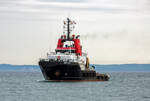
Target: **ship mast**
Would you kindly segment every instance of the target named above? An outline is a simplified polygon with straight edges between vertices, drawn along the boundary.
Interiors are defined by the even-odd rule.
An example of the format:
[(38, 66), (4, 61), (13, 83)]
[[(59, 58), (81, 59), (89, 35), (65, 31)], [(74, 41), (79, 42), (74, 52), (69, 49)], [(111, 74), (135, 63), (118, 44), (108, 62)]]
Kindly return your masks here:
[(64, 28), (63, 26), (64, 30), (64, 34), (67, 34), (67, 40), (70, 40), (70, 36), (71, 30), (72, 32), (75, 27), (74, 25), (76, 24), (75, 21), (73, 21), (68, 18), (66, 19), (68, 20), (64, 21)]
[(69, 41), (70, 37), (70, 20), (71, 19), (67, 18), (67, 38)]

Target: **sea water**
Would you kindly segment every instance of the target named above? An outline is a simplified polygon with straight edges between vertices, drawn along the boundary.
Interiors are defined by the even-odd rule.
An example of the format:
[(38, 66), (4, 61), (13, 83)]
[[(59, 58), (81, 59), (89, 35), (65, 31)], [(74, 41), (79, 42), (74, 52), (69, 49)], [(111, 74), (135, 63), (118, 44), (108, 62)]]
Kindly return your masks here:
[(0, 74), (0, 101), (150, 101), (150, 72), (109, 72), (107, 73), (111, 76), (109, 81), (101, 82), (45, 82), (42, 75), (40, 71), (34, 71), (30, 72), (24, 71), (1, 71)]

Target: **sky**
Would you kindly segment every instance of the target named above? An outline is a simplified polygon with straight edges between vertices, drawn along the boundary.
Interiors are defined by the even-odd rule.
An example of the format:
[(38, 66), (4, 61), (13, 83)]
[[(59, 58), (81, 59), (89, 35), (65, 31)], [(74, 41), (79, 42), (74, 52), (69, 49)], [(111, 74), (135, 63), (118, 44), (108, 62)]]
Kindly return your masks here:
[(77, 22), (76, 27), (73, 33), (80, 34), (81, 42), (83, 46), (83, 50), (88, 53), (90, 59), (90, 63), (95, 64), (115, 64), (138, 63), (136, 64), (145, 63), (150, 63), (150, 0), (0, 0), (0, 63), (19, 64), (38, 64), (39, 57), (40, 58), (46, 57), (46, 53), (50, 51), (54, 51), (56, 47), (57, 41), (63, 31), (63, 21), (68, 17)]

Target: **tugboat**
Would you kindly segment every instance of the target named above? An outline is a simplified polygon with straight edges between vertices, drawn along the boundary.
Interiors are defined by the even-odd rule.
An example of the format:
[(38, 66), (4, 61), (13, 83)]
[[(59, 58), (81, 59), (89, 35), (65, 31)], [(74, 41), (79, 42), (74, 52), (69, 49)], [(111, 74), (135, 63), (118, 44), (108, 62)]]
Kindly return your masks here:
[(109, 79), (109, 75), (105, 74), (101, 74), (96, 72), (94, 66), (90, 66), (89, 63), (89, 59), (86, 53), (82, 52), (82, 48), (79, 37), (81, 36), (79, 35), (71, 34), (71, 33), (75, 27), (76, 22), (71, 20), (68, 17), (67, 20), (64, 21), (64, 25), (63, 26), (64, 30), (63, 34), (58, 40), (57, 47), (55, 50), (55, 52), (51, 52), (47, 54), (47, 58), (40, 59), (39, 61), (39, 65), (45, 80), (52, 81), (108, 81)]

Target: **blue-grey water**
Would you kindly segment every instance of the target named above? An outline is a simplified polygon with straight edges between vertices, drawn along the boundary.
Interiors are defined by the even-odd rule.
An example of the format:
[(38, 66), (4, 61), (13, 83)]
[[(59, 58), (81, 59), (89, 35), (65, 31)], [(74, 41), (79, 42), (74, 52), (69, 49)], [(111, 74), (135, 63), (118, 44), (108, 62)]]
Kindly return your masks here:
[(0, 74), (0, 101), (150, 101), (150, 72), (108, 72), (108, 73), (111, 77), (109, 81), (103, 82), (44, 82), (43, 79), (41, 72), (35, 71), (37, 72), (31, 71), (33, 72), (26, 72), (20, 71), (22, 72), (16, 71), (18, 72), (12, 71), (1, 71)]

